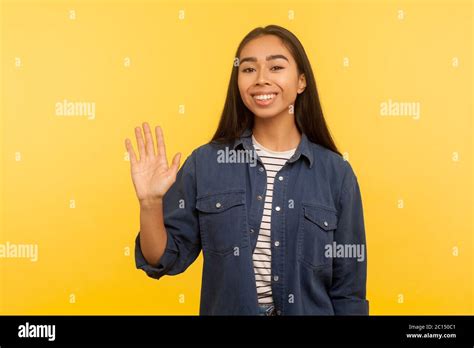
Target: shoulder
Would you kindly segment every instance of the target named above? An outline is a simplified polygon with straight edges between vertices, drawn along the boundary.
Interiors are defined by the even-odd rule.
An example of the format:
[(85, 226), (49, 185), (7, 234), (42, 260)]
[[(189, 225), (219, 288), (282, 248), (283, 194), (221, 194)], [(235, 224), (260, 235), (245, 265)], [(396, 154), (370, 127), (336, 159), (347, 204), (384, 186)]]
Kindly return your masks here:
[(197, 147), (193, 152), (195, 152), (197, 156), (201, 156), (213, 153), (216, 153), (219, 149), (223, 149), (232, 145), (231, 143), (225, 143), (209, 142), (204, 144)]
[(232, 147), (233, 143), (227, 143), (209, 142), (199, 146), (193, 150), (189, 157), (190, 157), (197, 163), (206, 163), (210, 161), (215, 161), (217, 155), (223, 151), (229, 151)]
[(339, 187), (342, 193), (355, 185), (357, 181), (357, 177), (353, 168), (349, 161), (337, 153), (321, 145), (310, 142), (310, 146), (314, 157), (313, 162), (315, 169), (325, 175), (335, 187)]
[(220, 150), (230, 149), (232, 144), (228, 143), (222, 143), (208, 142), (197, 147), (190, 153), (183, 164), (183, 166), (193, 166), (197, 170), (204, 169), (204, 170), (215, 162)]

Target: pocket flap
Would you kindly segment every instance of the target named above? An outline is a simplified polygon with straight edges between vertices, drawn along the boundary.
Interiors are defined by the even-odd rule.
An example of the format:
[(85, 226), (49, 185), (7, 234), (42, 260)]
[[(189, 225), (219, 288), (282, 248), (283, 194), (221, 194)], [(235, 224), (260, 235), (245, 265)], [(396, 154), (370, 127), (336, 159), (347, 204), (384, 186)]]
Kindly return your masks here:
[(304, 206), (304, 213), (305, 217), (316, 224), (320, 227), (325, 230), (333, 230), (337, 228), (337, 223), (338, 219), (336, 213), (325, 209), (312, 206)]
[(203, 212), (210, 213), (219, 213), (224, 211), (234, 206), (244, 204), (245, 202), (245, 191), (231, 191), (229, 192), (215, 193), (207, 195), (203, 197), (197, 199), (196, 204), (196, 209)]

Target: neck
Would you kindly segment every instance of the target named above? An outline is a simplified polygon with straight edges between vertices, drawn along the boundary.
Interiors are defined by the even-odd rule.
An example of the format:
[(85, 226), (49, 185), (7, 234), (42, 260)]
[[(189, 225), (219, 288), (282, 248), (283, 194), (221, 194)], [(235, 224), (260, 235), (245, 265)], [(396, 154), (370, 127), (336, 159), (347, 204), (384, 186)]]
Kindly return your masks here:
[(272, 118), (267, 119), (255, 117), (254, 121), (253, 134), (258, 143), (259, 143), (266, 148), (275, 151), (287, 151), (296, 148), (300, 142), (301, 138), (301, 135), (295, 123), (293, 115), (279, 120)]

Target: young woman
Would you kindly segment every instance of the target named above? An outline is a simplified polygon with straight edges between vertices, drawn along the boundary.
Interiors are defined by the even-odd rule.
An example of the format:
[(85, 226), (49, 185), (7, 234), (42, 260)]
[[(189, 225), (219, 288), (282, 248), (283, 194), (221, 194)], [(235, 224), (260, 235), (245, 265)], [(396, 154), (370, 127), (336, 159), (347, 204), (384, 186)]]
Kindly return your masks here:
[(204, 257), (200, 310), (202, 315), (367, 315), (369, 310), (366, 298), (366, 242), (361, 195), (357, 179), (349, 163), (342, 158), (333, 141), (324, 119), (310, 62), (299, 40), (289, 31), (279, 26), (271, 25), (253, 30), (242, 40), (237, 50), (224, 108), (218, 127), (211, 141), (195, 149), (179, 169), (180, 153), (176, 154), (168, 167), (162, 129), (156, 126), (157, 152), (148, 123), (143, 123), (144, 138), (140, 127), (135, 128), (140, 159), (136, 157), (129, 138), (124, 142), (130, 155), (132, 180), (140, 203), (140, 230), (135, 241), (135, 265), (152, 278), (159, 279), (164, 275), (174, 275), (185, 271), (202, 250)]

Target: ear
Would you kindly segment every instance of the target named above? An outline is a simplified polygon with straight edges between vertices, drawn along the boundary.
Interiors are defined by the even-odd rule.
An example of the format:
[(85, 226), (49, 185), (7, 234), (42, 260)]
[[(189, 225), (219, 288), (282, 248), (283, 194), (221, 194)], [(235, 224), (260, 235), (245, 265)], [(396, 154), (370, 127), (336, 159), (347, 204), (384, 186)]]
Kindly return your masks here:
[(306, 79), (304, 73), (303, 73), (299, 76), (298, 87), (297, 93), (300, 94), (305, 90), (306, 86)]

